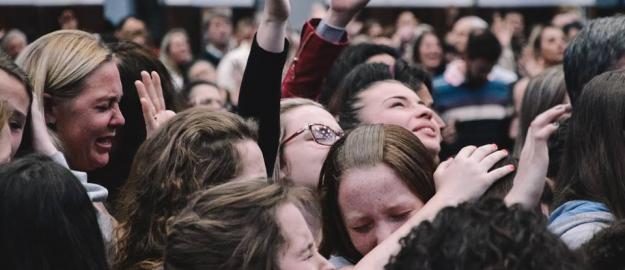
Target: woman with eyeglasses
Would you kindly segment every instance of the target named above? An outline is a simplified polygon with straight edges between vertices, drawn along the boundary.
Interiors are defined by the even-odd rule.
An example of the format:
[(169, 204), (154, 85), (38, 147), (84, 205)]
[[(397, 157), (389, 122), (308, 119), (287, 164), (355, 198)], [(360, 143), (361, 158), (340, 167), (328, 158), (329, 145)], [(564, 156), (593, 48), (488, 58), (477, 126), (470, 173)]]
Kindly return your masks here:
[(332, 144), (344, 134), (334, 117), (318, 103), (308, 99), (298, 98), (282, 99), (280, 106), (280, 123), (281, 127), (279, 148), (274, 169), (274, 177), (285, 182), (290, 182), (296, 185), (316, 188), (322, 164)]

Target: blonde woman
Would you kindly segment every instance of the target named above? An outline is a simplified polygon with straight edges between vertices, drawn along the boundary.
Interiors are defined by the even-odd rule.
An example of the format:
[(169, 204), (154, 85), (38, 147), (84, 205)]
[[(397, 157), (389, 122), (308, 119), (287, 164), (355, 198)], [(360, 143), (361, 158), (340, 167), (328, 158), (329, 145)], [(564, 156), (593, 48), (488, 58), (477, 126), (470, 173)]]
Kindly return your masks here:
[(39, 104), (44, 104), (45, 120), (51, 134), (57, 138), (59, 147), (65, 155), (72, 170), (89, 171), (107, 165), (116, 128), (123, 125), (125, 121), (118, 104), (123, 92), (119, 73), (109, 49), (99, 42), (96, 37), (86, 32), (71, 30), (62, 30), (50, 33), (38, 39), (26, 48), (16, 61), (30, 77), (35, 95), (39, 100)]
[(185, 30), (178, 28), (176, 28), (169, 31), (163, 38), (160, 49), (160, 59), (166, 67), (171, 77), (176, 91), (181, 91), (184, 85), (184, 73), (182, 67), (192, 61), (192, 53), (188, 36)]

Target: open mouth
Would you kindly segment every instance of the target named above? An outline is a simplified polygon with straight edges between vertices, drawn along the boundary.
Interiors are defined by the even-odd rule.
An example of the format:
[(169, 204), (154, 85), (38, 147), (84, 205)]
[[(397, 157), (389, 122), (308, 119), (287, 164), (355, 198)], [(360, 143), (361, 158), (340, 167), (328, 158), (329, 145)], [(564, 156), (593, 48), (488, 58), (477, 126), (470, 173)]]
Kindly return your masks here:
[(421, 126), (423, 127), (418, 127), (412, 130), (414, 132), (412, 133), (417, 133), (426, 135), (431, 137), (435, 137), (436, 135), (436, 131), (430, 126)]
[(111, 136), (106, 136), (108, 137), (100, 137), (95, 140), (97, 146), (106, 150), (110, 150), (111, 147), (112, 149), (113, 139), (115, 137)]

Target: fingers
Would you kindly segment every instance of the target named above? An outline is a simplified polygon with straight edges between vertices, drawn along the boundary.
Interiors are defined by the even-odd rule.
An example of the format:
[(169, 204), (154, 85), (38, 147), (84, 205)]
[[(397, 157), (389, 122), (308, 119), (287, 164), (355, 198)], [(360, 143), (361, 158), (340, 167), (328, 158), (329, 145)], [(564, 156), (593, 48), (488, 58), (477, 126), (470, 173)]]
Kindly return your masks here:
[(150, 99), (150, 101), (153, 105), (156, 110), (159, 111), (159, 99), (157, 94), (153, 83), (152, 78), (148, 72), (144, 71), (141, 72), (142, 81), (145, 86), (146, 91)]
[(488, 155), (484, 157), (481, 163), (485, 168), (492, 168), (495, 164), (503, 159), (509, 155), (508, 151), (504, 149), (504, 150), (497, 151)]
[(472, 146), (467, 146), (463, 148), (456, 154), (456, 158), (467, 158), (478, 148), (475, 146), (470, 145)]
[[(153, 115), (154, 114), (155, 114), (156, 109), (148, 92), (144, 83), (140, 81), (136, 80), (138, 81), (135, 81), (135, 86), (137, 90), (140, 99), (145, 99), (146, 105), (146, 110), (143, 110), (144, 115), (150, 111), (151, 110)], [(142, 107), (143, 109), (143, 104)]]
[(500, 179), (507, 175), (515, 170), (515, 169), (514, 165), (507, 165), (493, 170), (487, 173), (487, 180), (489, 181), (488, 185), (490, 186), (491, 185), (499, 179)]
[(487, 144), (489, 145), (484, 145), (478, 148), (471, 154), (470, 158), (475, 159), (473, 160), (479, 161), (483, 160), (486, 156), (492, 153), (498, 149), (497, 145), (493, 144)]
[(571, 105), (567, 104), (563, 104), (554, 107), (538, 115), (532, 122), (532, 126), (534, 126), (540, 128), (550, 124), (556, 121), (557, 120), (563, 115), (571, 110)]
[(155, 115), (150, 102), (145, 98), (140, 98), (141, 108), (142, 106), (143, 115), (146, 126), (146, 132), (148, 136), (152, 133), (150, 132), (155, 129), (156, 125), (155, 118), (154, 120), (154, 115)]
[(156, 93), (158, 98), (158, 108), (160, 112), (160, 110), (164, 110), (166, 109), (161, 82), (160, 77), (157, 72), (153, 71), (152, 72), (152, 82), (155, 88)]

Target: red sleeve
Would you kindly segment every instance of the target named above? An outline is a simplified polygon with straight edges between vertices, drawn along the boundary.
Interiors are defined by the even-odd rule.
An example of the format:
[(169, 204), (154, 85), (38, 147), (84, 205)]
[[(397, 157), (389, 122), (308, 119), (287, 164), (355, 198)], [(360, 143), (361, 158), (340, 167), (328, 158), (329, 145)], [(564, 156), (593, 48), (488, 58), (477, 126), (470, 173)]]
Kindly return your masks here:
[(312, 19), (304, 24), (302, 31), (300, 45), (296, 55), (288, 69), (287, 73), (282, 82), (282, 98), (297, 97), (310, 98), (308, 99), (317, 100), (323, 82), (335, 60), (341, 52), (349, 43), (346, 36), (337, 44), (329, 42), (321, 38), (315, 31), (316, 27), (319, 23), (321, 19)]

